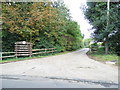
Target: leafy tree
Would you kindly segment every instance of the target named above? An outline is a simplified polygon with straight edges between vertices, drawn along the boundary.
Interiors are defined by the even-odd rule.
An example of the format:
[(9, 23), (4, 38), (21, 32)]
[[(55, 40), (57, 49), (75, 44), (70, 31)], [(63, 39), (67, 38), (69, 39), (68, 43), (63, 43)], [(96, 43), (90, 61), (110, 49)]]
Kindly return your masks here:
[[(82, 40), (83, 38), (79, 29), (79, 25), (75, 22), (71, 20), (70, 14), (68, 9), (65, 7), (64, 3), (54, 1), (56, 2), (41, 2), (37, 3), (23, 2), (22, 3), (18, 2), (9, 4), (10, 3), (3, 3), (2, 7), (2, 11), (3, 25), (2, 23), (3, 29), (3, 51), (11, 50), (12, 49), (13, 51), (14, 46), (14, 43), (17, 41), (21, 41), (23, 40), (28, 41), (33, 43), (33, 48), (44, 48), (57, 47), (60, 51), (71, 50), (75, 50), (81, 47), (82, 47)], [(13, 48), (6, 48), (12, 46)], [(10, 38), (7, 40), (5, 39)], [(9, 43), (10, 42), (12, 43)], [(7, 44), (7, 47), (6, 46)]]
[[(112, 46), (114, 49), (110, 49), (113, 50), (118, 46), (119, 42), (120, 43), (117, 39), (116, 41), (116, 37), (119, 37), (120, 36), (119, 25), (119, 21), (118, 17), (119, 17), (118, 11), (119, 7), (119, 3), (117, 2), (110, 2), (110, 5), (109, 16), (108, 18), (107, 11), (107, 3), (105, 2), (88, 2), (87, 5), (88, 6), (85, 11), (85, 15), (86, 17), (89, 21), (91, 25), (93, 25), (94, 32), (93, 34), (94, 38), (97, 42), (101, 41), (104, 42), (105, 48), (110, 48)], [(107, 23), (107, 19), (108, 21), (108, 26)], [(114, 46), (113, 44), (114, 41)], [(107, 54), (107, 51), (106, 52)]]

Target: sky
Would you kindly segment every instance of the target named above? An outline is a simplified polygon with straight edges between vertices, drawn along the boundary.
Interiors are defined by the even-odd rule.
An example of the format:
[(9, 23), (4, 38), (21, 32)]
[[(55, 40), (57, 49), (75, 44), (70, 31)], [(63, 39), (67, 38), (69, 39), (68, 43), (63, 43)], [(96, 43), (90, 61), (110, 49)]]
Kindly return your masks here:
[(82, 5), (86, 5), (86, 0), (64, 0), (64, 2), (66, 5), (70, 10), (71, 15), (74, 21), (77, 21), (80, 26), (80, 29), (83, 35), (84, 33), (85, 37), (83, 38), (87, 39), (85, 38), (90, 38), (91, 31), (89, 30), (92, 26), (87, 22), (89, 21), (85, 19), (84, 16), (82, 9), (80, 9), (81, 4)]

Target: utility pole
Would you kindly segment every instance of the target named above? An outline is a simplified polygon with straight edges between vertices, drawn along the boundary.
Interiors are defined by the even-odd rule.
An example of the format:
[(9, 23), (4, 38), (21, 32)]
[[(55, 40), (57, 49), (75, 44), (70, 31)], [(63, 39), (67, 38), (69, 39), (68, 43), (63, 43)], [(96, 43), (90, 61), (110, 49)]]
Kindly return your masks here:
[(108, 54), (109, 47), (108, 44), (108, 35), (109, 23), (109, 16), (110, 4), (110, 0), (107, 0), (107, 24), (106, 28), (107, 34), (105, 41), (105, 54)]
[(107, 3), (107, 27), (109, 24), (109, 16), (110, 4), (110, 0), (108, 0)]

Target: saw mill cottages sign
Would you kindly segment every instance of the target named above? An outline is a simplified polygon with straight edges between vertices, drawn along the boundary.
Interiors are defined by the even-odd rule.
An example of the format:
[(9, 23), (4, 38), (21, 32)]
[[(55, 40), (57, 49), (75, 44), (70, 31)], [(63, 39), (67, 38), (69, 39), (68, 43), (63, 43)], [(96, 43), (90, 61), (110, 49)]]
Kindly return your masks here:
[(32, 54), (32, 43), (24, 41), (19, 41), (21, 42), (16, 42), (15, 45), (15, 55), (16, 57), (21, 56), (30, 56), (31, 58)]

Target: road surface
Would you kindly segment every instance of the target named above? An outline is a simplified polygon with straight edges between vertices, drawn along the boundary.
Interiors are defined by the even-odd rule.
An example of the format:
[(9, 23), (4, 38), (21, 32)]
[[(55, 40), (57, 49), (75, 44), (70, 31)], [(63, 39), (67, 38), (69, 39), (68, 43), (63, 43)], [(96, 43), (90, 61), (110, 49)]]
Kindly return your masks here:
[(61, 55), (47, 57), (43, 58), (27, 60), (23, 61), (0, 64), (0, 67), (2, 67), (2, 72), (0, 73), (0, 77), (2, 80), (2, 87), (7, 88), (31, 88), (46, 88), (50, 87), (57, 88), (55, 87), (62, 88), (69, 87), (74, 88), (78, 88), (76, 87), (83, 88), (99, 88), (104, 87), (111, 88), (117, 88), (118, 86), (118, 68), (114, 66), (105, 64), (94, 60), (89, 58), (86, 54), (86, 51), (87, 53), (89, 49), (87, 48), (80, 50), (65, 54)]

